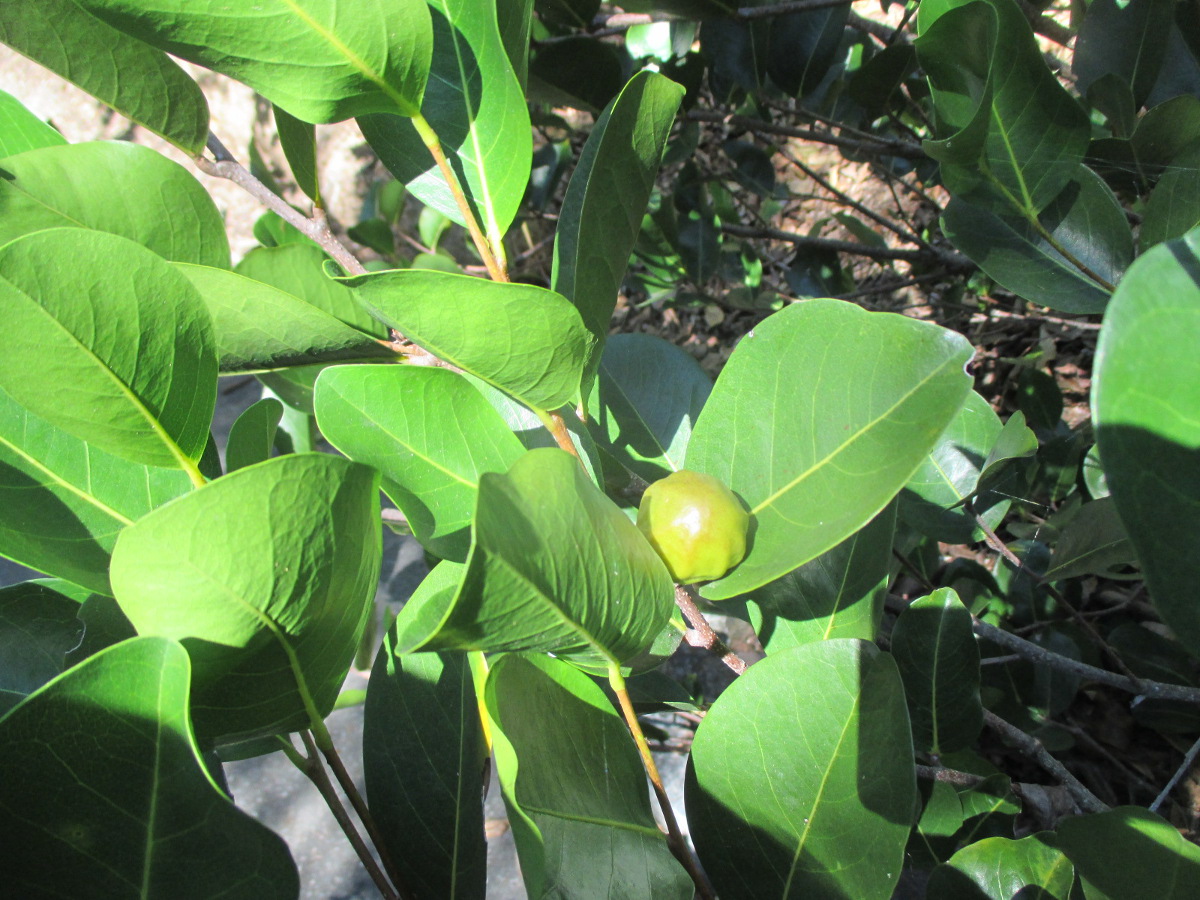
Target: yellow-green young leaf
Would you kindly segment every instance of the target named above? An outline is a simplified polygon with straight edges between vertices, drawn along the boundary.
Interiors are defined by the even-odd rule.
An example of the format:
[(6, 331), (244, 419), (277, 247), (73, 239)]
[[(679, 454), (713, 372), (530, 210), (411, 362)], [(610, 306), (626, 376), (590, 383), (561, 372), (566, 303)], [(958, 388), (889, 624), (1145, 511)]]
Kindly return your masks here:
[(916, 789), (911, 740), (900, 678), (891, 657), (864, 640), (833, 640), (806, 644), (768, 657), (751, 667), (718, 698), (697, 730), (692, 749), (692, 766), (685, 788), (688, 820), (700, 859), (723, 900), (802, 897), (844, 897), (859, 900), (888, 900), (898, 880), (913, 816)]
[(688, 446), (686, 467), (718, 477), (746, 502), (752, 514), (749, 555), (731, 573), (701, 589), (709, 599), (725, 599), (754, 589), (783, 575), (843, 541), (873, 518), (903, 488), (961, 406), (972, 383), (964, 368), (972, 349), (963, 337), (938, 326), (890, 313), (870, 313), (844, 301), (816, 300), (794, 305), (764, 320), (740, 342), (707, 401)]
[(0, 720), (0, 769), (21, 775), (0, 780), (0, 840), (5, 848), (4, 890), (12, 896), (105, 897), (166, 897), (203, 900), (219, 896), (233, 900), (285, 900), (298, 896), (299, 878), (284, 840), (234, 806), (212, 779), (196, 745), (189, 718), (189, 659), (178, 643), (158, 637), (136, 637), (99, 652), (45, 686)]
[(325, 717), (332, 709), (359, 641), (377, 582), (381, 553), (377, 473), (366, 467), (331, 455), (307, 453), (280, 457), (233, 472), (151, 513), (123, 531), (114, 550), (111, 577), (116, 600), (140, 634), (154, 634), (185, 641), (193, 663), (193, 715), (199, 735), (229, 743), (306, 727), (313, 716)]
[(101, 232), (55, 227), (0, 246), (0, 301), (5, 311), (5, 327), (0, 334), (0, 388), (29, 411), (93, 445), (131, 461), (156, 466), (194, 470), (208, 440), (215, 400), (217, 367), (211, 320), (202, 300), (190, 283), (164, 260), (130, 240)]
[(0, 41), (62, 76), (132, 120), (157, 133), (189, 154), (199, 155), (207, 140), (209, 114), (205, 97), (196, 83), (165, 53), (123, 33), (87, 12), (72, 0), (6, 0), (0, 7)]
[(618, 897), (686, 900), (694, 895), (694, 885), (672, 854), (651, 813), (644, 774), (628, 730), (599, 686), (586, 675), (564, 662), (544, 655), (526, 657), (505, 655), (487, 677), (486, 708), (495, 728), (493, 735), (497, 770), (514, 835), (526, 889), (530, 897)]
[(78, 5), (114, 27), (150, 45), (242, 81), (301, 120), (316, 123), (334, 122), (370, 112), (395, 112), (410, 116), (419, 110), (429, 70), (432, 41), (430, 19), (424, 0), (359, 0), (350, 6), (331, 0), (265, 0), (252, 4), (232, 4), (219, 0), (76, 0)]

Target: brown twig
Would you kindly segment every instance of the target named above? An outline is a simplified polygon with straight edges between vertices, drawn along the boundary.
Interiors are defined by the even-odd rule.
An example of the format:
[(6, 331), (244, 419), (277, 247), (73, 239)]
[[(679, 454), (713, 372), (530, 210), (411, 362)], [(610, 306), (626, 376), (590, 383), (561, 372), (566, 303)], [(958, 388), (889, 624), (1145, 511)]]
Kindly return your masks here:
[(935, 254), (926, 251), (874, 246), (852, 242), (813, 237), (769, 227), (758, 227), (722, 222), (721, 230), (734, 236), (778, 240), (788, 242), (797, 246), (823, 249), (856, 255), (878, 260), (898, 260), (910, 262), (926, 262), (935, 261), (954, 271), (973, 271), (976, 267), (969, 259), (956, 253), (939, 252)]
[(737, 675), (743, 674), (747, 667), (745, 661), (735, 654), (721, 639), (712, 628), (699, 610), (690, 586), (676, 585), (675, 592), (676, 603), (691, 627), (685, 637), (689, 645), (707, 650), (719, 656), (723, 663)]
[(1062, 784), (1067, 790), (1082, 810), (1089, 812), (1104, 812), (1110, 808), (1100, 800), (1046, 750), (1040, 741), (985, 709), (984, 714), (985, 724), (1000, 735)]
[(732, 127), (767, 134), (771, 134), (815, 141), (865, 153), (894, 156), (909, 159), (924, 159), (928, 156), (919, 145), (894, 139), (874, 138), (868, 141), (849, 138), (826, 131), (793, 127), (763, 121), (755, 118), (716, 111), (692, 110), (687, 113), (687, 118), (691, 121), (727, 124)]
[(308, 755), (299, 754), (294, 747), (288, 756), (318, 789), (350, 843), (385, 900), (410, 900), (411, 895), (398, 893), (397, 889), (392, 886), (367, 847), (336, 792), (322, 763), (320, 754), (310, 733), (306, 731), (301, 733)]
[(196, 166), (210, 176), (224, 178), (237, 184), (302, 233), (317, 243), (350, 275), (364, 274), (366, 270), (362, 265), (332, 233), (324, 209), (315, 206), (311, 219), (300, 213), (283, 199), (274, 193), (237, 161), (214, 134), (210, 133), (207, 142), (208, 149), (215, 156), (213, 161), (201, 156), (195, 159)]

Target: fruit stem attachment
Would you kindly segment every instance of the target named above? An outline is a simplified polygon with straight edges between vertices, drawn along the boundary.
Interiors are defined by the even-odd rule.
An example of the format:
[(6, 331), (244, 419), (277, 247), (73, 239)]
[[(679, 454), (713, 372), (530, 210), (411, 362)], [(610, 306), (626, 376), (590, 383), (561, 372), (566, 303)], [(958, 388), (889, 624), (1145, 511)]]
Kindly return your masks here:
[(685, 635), (686, 642), (691, 646), (705, 649), (719, 656), (724, 664), (738, 675), (743, 674), (747, 667), (745, 662), (726, 645), (711, 627), (699, 609), (694, 596), (694, 588), (682, 585), (675, 585), (675, 602), (692, 628)]
[(673, 854), (683, 866), (695, 884), (698, 895), (705, 900), (715, 900), (716, 894), (714, 889), (689, 846), (677, 822), (668, 796), (628, 694), (624, 678), (617, 663), (611, 660), (608, 665), (609, 682), (618, 700), (623, 717), (638, 749), (644, 768), (653, 788), (667, 827), (667, 843)]

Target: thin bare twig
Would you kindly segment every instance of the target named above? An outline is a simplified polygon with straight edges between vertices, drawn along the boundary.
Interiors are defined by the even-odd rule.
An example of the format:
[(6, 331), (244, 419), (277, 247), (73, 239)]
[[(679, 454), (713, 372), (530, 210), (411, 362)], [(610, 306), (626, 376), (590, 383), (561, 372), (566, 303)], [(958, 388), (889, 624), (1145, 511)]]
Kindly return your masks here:
[(350, 275), (364, 274), (366, 270), (361, 264), (332, 233), (324, 210), (316, 206), (310, 219), (296, 210), (282, 198), (274, 193), (238, 162), (216, 136), (210, 132), (206, 145), (215, 158), (196, 157), (195, 162), (197, 167), (210, 176), (224, 178), (237, 184), (302, 233), (316, 242)]
[(697, 606), (691, 586), (676, 585), (675, 592), (676, 603), (691, 627), (685, 637), (689, 645), (707, 650), (719, 656), (723, 663), (737, 675), (743, 674), (747, 667), (745, 662), (726, 645), (711, 627)]
[(1200, 739), (1198, 739), (1186, 754), (1182, 763), (1167, 784), (1149, 807), (1150, 812), (1155, 812), (1165, 801), (1178, 782), (1190, 771), (1200, 753)]
[(1135, 679), (1087, 664), (1053, 652), (1009, 632), (975, 619), (972, 625), (976, 635), (992, 642), (1030, 661), (1079, 676), (1087, 680), (1107, 685), (1134, 695), (1163, 700), (1174, 700), (1200, 705), (1200, 689), (1191, 687), (1141, 679)]
[(691, 110), (686, 114), (690, 121), (720, 123), (749, 131), (792, 137), (838, 146), (859, 152), (913, 159), (924, 159), (928, 156), (919, 145), (894, 139), (874, 138), (870, 141), (847, 138), (828, 131), (799, 128), (766, 122), (755, 118), (725, 113), (718, 110)]
[[(321, 761), (320, 753), (311, 734), (306, 731), (301, 733), (308, 755), (304, 756), (294, 751), (289, 757), (318, 789), (350, 843), (385, 900), (410, 900), (411, 895), (399, 893), (390, 883), (370, 852), (337, 794)], [(302, 765), (296, 758), (303, 761)]]
[(852, 254), (878, 260), (898, 260), (910, 262), (924, 262), (935, 261), (955, 271), (973, 271), (976, 266), (961, 254), (941, 253), (933, 254), (924, 250), (909, 250), (897, 248), (872, 246), (853, 242), (813, 237), (769, 227), (746, 226), (732, 223), (722, 223), (721, 230), (735, 236), (785, 241), (798, 246), (825, 249), (835, 252)]
[(1047, 751), (1040, 741), (985, 709), (984, 714), (985, 724), (1000, 735), (1062, 784), (1075, 800), (1082, 810), (1089, 812), (1104, 812), (1110, 808), (1087, 788), (1064, 766)]

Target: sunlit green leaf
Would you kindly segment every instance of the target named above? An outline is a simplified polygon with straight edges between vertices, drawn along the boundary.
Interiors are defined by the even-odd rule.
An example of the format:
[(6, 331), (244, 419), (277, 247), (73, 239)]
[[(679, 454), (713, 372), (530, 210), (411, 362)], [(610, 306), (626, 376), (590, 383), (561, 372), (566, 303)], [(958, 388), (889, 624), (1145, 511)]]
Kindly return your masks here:
[[(6, 92), (0, 90), (0, 158), (47, 146), (55, 146), (67, 143), (66, 139), (56, 130), (28, 110), (17, 98)], [(0, 22), (0, 30), (4, 26)]]
[(731, 597), (770, 582), (841, 542), (873, 518), (910, 478), (965, 400), (971, 381), (962, 369), (972, 351), (963, 337), (924, 322), (888, 313), (869, 313), (850, 303), (829, 300), (798, 303), (768, 318), (743, 339), (728, 362), (704, 408), (688, 448), (687, 467), (720, 478), (747, 503), (753, 516), (749, 554), (730, 574), (701, 590), (710, 600)]

